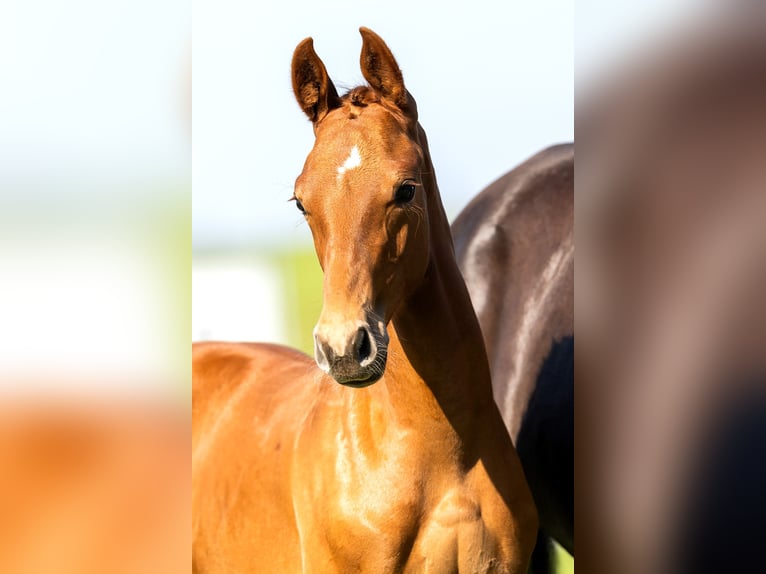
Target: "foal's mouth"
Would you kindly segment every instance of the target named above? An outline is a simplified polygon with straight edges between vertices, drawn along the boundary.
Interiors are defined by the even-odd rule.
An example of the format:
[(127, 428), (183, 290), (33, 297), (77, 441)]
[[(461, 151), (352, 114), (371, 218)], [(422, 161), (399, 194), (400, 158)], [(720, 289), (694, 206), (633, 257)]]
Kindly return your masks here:
[(342, 385), (345, 386), (358, 389), (363, 388), (370, 386), (379, 380), (380, 376), (371, 376), (370, 378), (362, 380), (348, 380), (336, 379), (337, 382)]
[(369, 386), (380, 380), (384, 374), (387, 360), (387, 349), (379, 347), (376, 355), (374, 361), (364, 367), (352, 370), (346, 368), (342, 365), (335, 366), (331, 366), (329, 373), (339, 384), (353, 388), (364, 388)]

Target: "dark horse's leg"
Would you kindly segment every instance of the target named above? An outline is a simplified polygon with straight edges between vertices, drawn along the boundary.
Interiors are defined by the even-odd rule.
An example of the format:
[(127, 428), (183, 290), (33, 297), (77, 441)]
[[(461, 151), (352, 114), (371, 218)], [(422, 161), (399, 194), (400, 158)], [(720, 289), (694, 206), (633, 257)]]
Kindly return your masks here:
[(554, 564), (551, 537), (573, 555), (574, 547), (573, 455), (574, 443), (574, 336), (568, 336), (554, 342), (538, 376), (536, 386), (528, 405), (517, 439), (516, 447), (538, 508), (541, 526), (544, 531), (539, 536), (532, 560), (534, 574), (545, 574), (552, 571)]
[(681, 534), (679, 572), (693, 574), (728, 572), (763, 572), (766, 561), (763, 550), (766, 515), (766, 390), (766, 376), (756, 385), (757, 391), (741, 397), (716, 424), (707, 438), (697, 471), (687, 512), (682, 518), (679, 530)]
[(541, 530), (539, 530), (535, 547), (531, 558), (530, 569), (530, 574), (553, 574), (555, 570), (555, 554), (552, 540)]

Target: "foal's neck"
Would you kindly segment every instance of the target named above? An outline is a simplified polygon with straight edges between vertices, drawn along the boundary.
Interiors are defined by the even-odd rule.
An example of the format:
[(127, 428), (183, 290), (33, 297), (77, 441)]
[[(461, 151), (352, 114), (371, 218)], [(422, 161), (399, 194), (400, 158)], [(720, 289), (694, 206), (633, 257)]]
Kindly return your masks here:
[(459, 434), (471, 429), (488, 408), (494, 408), (489, 366), (480, 327), (471, 303), (469, 294), (455, 259), (449, 224), (441, 202), (425, 137), (421, 130), (421, 140), (428, 167), (424, 176), (424, 184), (428, 192), (428, 211), (431, 247), (429, 265), (423, 281), (395, 314), (392, 321), (389, 372), (385, 378), (389, 387), (397, 387), (392, 397), (399, 396), (408, 401), (423, 401), (423, 408), (434, 408), (438, 417), (439, 411)]

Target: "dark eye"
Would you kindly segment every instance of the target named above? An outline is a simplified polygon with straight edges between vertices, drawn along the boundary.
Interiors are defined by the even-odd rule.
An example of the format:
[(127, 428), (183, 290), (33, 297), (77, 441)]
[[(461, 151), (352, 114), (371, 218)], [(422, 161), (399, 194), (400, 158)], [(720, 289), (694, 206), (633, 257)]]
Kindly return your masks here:
[(305, 214), (305, 209), (302, 204), (301, 201), (296, 198), (294, 198), (297, 209), (302, 213)]
[(414, 198), (416, 187), (414, 183), (409, 182), (405, 182), (397, 188), (394, 199), (396, 203), (402, 204), (410, 202)]

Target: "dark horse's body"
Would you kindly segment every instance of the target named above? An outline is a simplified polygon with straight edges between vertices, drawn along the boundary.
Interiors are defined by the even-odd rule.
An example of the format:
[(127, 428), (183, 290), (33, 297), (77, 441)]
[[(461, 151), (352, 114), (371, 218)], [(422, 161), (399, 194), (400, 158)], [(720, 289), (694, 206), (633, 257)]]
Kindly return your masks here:
[[(491, 366), (494, 395), (519, 454), (539, 512), (542, 530), (573, 554), (573, 415), (574, 403), (573, 366), (574, 343), (573, 328), (574, 235), (573, 222), (574, 145), (560, 145), (543, 150), (487, 187), (462, 211), (452, 226), (456, 254), (481, 325)], [(541, 546), (532, 568), (540, 572), (548, 550)]]

